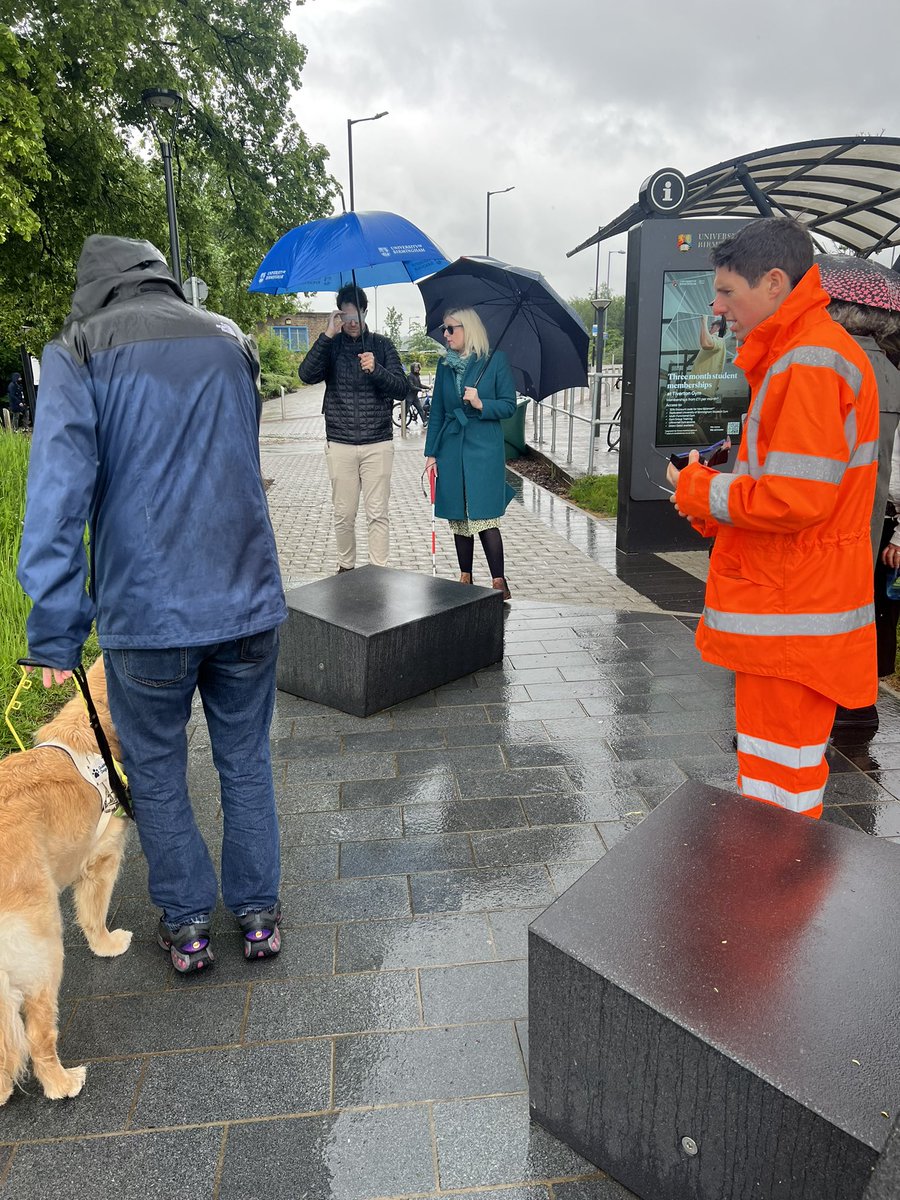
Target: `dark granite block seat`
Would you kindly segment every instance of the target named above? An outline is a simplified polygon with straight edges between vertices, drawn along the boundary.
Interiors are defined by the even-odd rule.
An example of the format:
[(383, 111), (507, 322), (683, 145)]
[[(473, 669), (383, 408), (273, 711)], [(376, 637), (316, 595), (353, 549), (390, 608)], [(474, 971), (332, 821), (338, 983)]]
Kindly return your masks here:
[(368, 565), (293, 589), (287, 596), (289, 616), (281, 631), (277, 684), (280, 690), (364, 717), (497, 662), (503, 657), (503, 593), (412, 572)]
[(883, 1153), (879, 1175), (896, 1179), (886, 1147), (900, 1102), (900, 847), (690, 781), (668, 798), (532, 924), (529, 935), (530, 1090), (533, 1118), (646, 1200), (860, 1200)]

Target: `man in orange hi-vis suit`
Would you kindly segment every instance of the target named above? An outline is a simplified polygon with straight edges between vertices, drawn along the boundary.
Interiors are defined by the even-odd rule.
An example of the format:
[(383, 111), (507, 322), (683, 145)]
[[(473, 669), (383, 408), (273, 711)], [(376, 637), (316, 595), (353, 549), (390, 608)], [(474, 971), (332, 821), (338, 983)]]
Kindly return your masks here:
[(697, 631), (697, 645), (704, 659), (734, 669), (739, 787), (744, 794), (813, 817), (820, 817), (828, 769), (825, 752), (837, 704), (857, 708), (875, 701), (877, 684), (870, 525), (877, 468), (878, 389), (865, 352), (828, 314), (809, 235), (795, 222), (778, 217), (754, 220), (715, 249), (715, 315), (724, 316), (741, 345), (736, 361), (751, 383), (751, 403), (734, 473), (722, 474), (700, 464), (695, 450), (683, 471), (668, 467), (676, 508), (705, 536), (715, 536), (703, 615)]

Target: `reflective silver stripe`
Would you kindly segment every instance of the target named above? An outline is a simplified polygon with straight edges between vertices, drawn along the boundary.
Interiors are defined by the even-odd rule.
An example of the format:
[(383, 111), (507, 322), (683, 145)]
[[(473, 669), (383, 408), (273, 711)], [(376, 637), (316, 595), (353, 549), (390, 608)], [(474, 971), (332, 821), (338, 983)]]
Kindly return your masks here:
[(761, 410), (768, 381), (768, 375), (763, 382), (748, 416), (745, 433), (745, 441), (747, 449), (747, 470), (754, 479), (759, 475), (758, 437)]
[(762, 472), (763, 476), (780, 476), (835, 484), (839, 485), (847, 465), (841, 460), (804, 454), (795, 454), (783, 452), (772, 452), (767, 456)]
[(790, 351), (770, 367), (769, 375), (779, 374), (793, 365), (800, 365), (831, 369), (843, 378), (856, 396), (862, 384), (862, 373), (860, 369), (834, 349), (826, 347), (810, 346), (799, 346)]
[(753, 636), (827, 636), (846, 633), (865, 627), (874, 621), (874, 604), (869, 604), (859, 608), (835, 613), (821, 613), (763, 614), (728, 612), (706, 607), (703, 614), (704, 623), (710, 630)]
[(738, 733), (738, 753), (746, 753), (789, 768), (796, 769), (814, 767), (820, 764), (827, 748), (827, 743), (796, 747)]
[(857, 446), (857, 421), (855, 408), (850, 410), (844, 424), (844, 434), (848, 452), (848, 457), (852, 455)]
[(734, 482), (735, 476), (726, 474), (719, 474), (711, 481), (709, 493), (709, 502), (710, 514), (712, 518), (722, 523), (730, 523), (728, 498), (731, 486)]
[[(788, 352), (768, 369), (755, 398), (746, 424), (745, 439), (750, 474), (754, 479), (759, 477), (760, 469), (758, 450), (758, 435), (762, 409), (768, 385), (771, 379), (796, 364), (815, 367), (832, 369), (847, 382), (854, 394), (858, 396), (863, 374), (857, 367), (838, 352), (829, 348), (810, 346), (799, 346)], [(852, 451), (855, 444), (855, 430), (854, 426), (854, 441), (848, 444), (848, 450)]]
[(780, 787), (768, 781), (751, 779), (741, 773), (741, 790), (745, 796), (768, 801), (779, 805), (793, 812), (802, 813), (819, 806), (823, 801), (825, 785), (819, 788), (796, 793)]
[(852, 454), (848, 464), (848, 469), (858, 467), (870, 465), (878, 461), (878, 441), (872, 441), (870, 442), (863, 442), (858, 445)]
[(743, 460), (739, 459), (735, 463), (732, 473), (735, 476), (747, 474), (749, 473), (749, 464)]

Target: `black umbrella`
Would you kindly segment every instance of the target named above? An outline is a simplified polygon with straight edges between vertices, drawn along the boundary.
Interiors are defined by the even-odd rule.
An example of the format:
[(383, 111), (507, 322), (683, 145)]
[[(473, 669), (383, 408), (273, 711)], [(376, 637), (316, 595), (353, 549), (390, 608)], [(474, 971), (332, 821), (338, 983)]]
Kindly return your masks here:
[(429, 335), (442, 342), (441, 329), (445, 313), (452, 309), (475, 308), (484, 323), (492, 349), (503, 349), (509, 360), (519, 393), (539, 400), (565, 388), (586, 385), (589, 333), (575, 311), (563, 301), (539, 273), (484, 257), (463, 257), (418, 283), (426, 305), (426, 327)]

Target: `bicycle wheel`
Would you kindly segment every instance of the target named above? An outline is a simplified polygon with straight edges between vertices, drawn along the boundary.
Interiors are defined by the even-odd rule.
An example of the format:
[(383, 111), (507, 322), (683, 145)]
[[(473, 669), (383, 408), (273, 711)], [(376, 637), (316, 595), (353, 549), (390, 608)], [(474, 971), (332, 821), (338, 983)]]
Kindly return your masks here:
[[(401, 428), (402, 418), (402, 401), (395, 401), (392, 410), (392, 419), (393, 423), (397, 428)], [(406, 415), (406, 427), (408, 428), (417, 415), (412, 407), (407, 404)]]
[(621, 406), (619, 406), (610, 421), (607, 430), (607, 442), (609, 451), (617, 449), (619, 445), (621, 433)]

